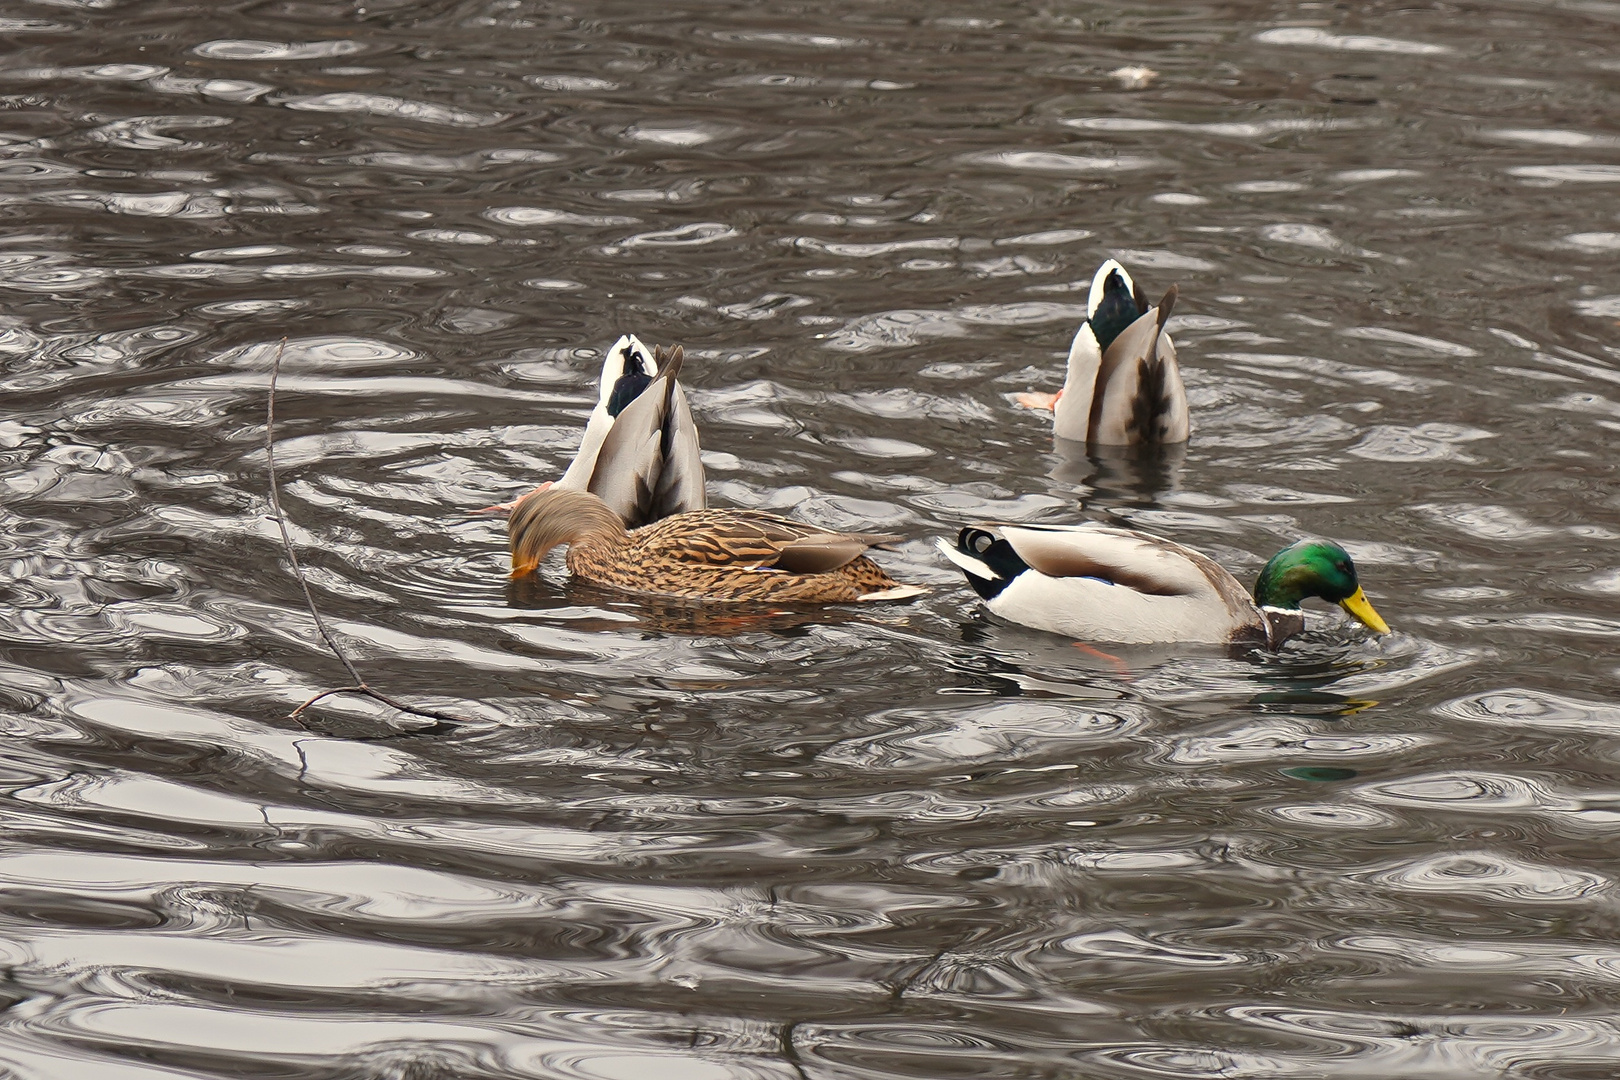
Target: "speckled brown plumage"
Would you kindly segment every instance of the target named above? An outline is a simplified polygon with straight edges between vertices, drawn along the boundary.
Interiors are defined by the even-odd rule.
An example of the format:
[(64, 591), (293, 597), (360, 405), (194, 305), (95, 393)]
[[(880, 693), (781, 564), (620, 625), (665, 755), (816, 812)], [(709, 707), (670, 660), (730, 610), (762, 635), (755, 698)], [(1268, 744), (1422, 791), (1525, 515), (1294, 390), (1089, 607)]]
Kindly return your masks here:
[(531, 573), (554, 546), (568, 544), (567, 569), (577, 577), (614, 588), (643, 593), (721, 601), (841, 603), (866, 599), (898, 599), (920, 594), (924, 589), (899, 584), (862, 553), (870, 547), (899, 537), (828, 532), (772, 514), (744, 509), (711, 509), (678, 514), (628, 532), (618, 517), (595, 495), (555, 488), (526, 496), (514, 509), (509, 522), (514, 578)]

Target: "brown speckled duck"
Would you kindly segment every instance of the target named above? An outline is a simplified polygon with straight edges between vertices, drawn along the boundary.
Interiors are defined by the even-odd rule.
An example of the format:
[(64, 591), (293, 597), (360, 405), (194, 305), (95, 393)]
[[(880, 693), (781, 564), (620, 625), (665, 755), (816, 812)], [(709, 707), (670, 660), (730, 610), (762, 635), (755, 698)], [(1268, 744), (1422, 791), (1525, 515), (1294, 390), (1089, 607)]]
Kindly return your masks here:
[[(899, 540), (896, 536), (829, 532), (773, 514), (745, 509), (699, 509), (676, 513), (668, 498), (669, 483), (690, 475), (669, 447), (680, 440), (682, 407), (677, 395), (682, 353), (678, 346), (653, 380), (620, 415), (600, 445), (595, 475), (608, 478), (627, 504), (657, 507), (663, 512), (649, 524), (633, 529), (609, 491), (571, 489), (560, 484), (536, 490), (518, 501), (508, 521), (514, 578), (529, 576), (553, 547), (568, 544), (567, 567), (578, 578), (626, 591), (699, 600), (778, 603), (832, 603), (909, 598), (927, 590), (899, 584), (863, 554), (870, 547)], [(696, 457), (695, 436), (689, 453)]]
[(829, 532), (773, 514), (745, 509), (711, 509), (677, 514), (631, 531), (597, 495), (555, 487), (523, 497), (511, 514), (509, 525), (514, 578), (531, 574), (552, 548), (567, 543), (567, 568), (576, 577), (625, 591), (717, 601), (779, 603), (830, 603), (905, 599), (925, 593), (923, 587), (899, 584), (863, 553), (872, 546), (899, 540), (896, 536)]

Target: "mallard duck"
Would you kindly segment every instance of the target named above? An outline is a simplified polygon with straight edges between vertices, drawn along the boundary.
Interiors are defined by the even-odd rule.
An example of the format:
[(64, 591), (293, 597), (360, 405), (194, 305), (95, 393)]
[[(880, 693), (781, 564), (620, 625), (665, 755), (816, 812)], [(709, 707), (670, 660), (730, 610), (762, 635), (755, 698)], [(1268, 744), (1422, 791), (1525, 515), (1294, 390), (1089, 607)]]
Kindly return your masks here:
[(631, 531), (598, 495), (554, 487), (520, 499), (509, 520), (513, 578), (529, 576), (552, 548), (566, 543), (569, 573), (594, 583), (637, 593), (707, 600), (778, 603), (828, 603), (904, 599), (926, 592), (921, 587), (899, 584), (863, 554), (870, 547), (900, 540), (896, 536), (829, 532), (773, 514), (745, 509), (713, 509), (680, 513)]
[[(634, 386), (624, 404), (613, 409), (620, 388), (609, 402), (610, 425), (601, 441), (590, 447), (592, 465), (582, 478), (569, 479), (588, 448), (583, 441), (580, 454), (557, 486), (573, 490), (585, 490), (600, 497), (631, 529), (672, 515), (706, 508), (705, 478), (696, 426), (678, 378), (685, 357), (681, 345), (666, 353), (658, 346), (653, 353), (658, 373), (643, 386)], [(630, 377), (620, 376), (621, 389)]]
[[(589, 417), (578, 451), (561, 479), (540, 484), (534, 491), (557, 487), (598, 493), (633, 528), (670, 514), (703, 509), (706, 505), (706, 484), (695, 423), (685, 393), (676, 381), (667, 402), (648, 403), (644, 394), (659, 373), (672, 365), (677, 374), (684, 354), (679, 345), (666, 353), (660, 345), (650, 353), (634, 334), (622, 335), (606, 353), (599, 385), (599, 401)], [(621, 431), (613, 453), (603, 454), (605, 444), (616, 429)], [(479, 512), (511, 512), (518, 499)]]
[(1023, 406), (1054, 411), (1054, 434), (1059, 438), (1096, 445), (1117, 446), (1173, 444), (1186, 441), (1190, 433), (1188, 406), (1173, 343), (1164, 329), (1179, 290), (1173, 285), (1156, 307), (1148, 304), (1145, 294), (1117, 260), (1109, 259), (1096, 271), (1089, 292), (1086, 317), (1075, 334), (1068, 357), (1065, 385), (1057, 394), (1030, 392), (1015, 397)]
[[(765, 512), (742, 509), (701, 509), (670, 514), (641, 527), (629, 528), (624, 514), (596, 491), (566, 488), (559, 484), (534, 491), (517, 502), (508, 521), (513, 578), (527, 577), (553, 547), (568, 544), (567, 565), (574, 576), (625, 591), (708, 600), (790, 603), (904, 599), (925, 592), (921, 587), (899, 584), (863, 554), (870, 547), (899, 541), (898, 536), (831, 532)], [(597, 476), (611, 476), (610, 494), (642, 506), (662, 507), (670, 501), (668, 457), (682, 355), (678, 346), (648, 387), (626, 406), (601, 443)]]
[(1303, 628), (1302, 599), (1313, 596), (1334, 602), (1378, 634), (1390, 630), (1365, 597), (1350, 556), (1338, 543), (1320, 539), (1299, 540), (1272, 557), (1259, 576), (1252, 598), (1232, 575), (1203, 553), (1143, 532), (1094, 524), (1075, 525), (971, 526), (962, 529), (954, 548), (944, 540), (937, 542), (993, 613), (1017, 623), (1083, 640), (1139, 644), (1163, 642), (1260, 643), (1274, 649)]

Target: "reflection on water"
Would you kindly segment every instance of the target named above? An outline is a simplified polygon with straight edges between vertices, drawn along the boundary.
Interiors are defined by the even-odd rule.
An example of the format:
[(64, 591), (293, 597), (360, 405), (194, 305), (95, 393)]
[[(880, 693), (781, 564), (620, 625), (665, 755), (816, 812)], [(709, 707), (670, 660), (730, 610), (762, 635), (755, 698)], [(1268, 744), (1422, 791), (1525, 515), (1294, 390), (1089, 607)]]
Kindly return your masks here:
[[(1603, 4), (1327, 8), (1319, 6), (676, 8), (471, 1), (233, 7), (92, 1), (0, 14), (12, 50), (0, 97), (0, 724), (4, 724), (0, 1062), (16, 1077), (759, 1078), (1316, 1076), (1594, 1078), (1613, 1074), (1620, 961), (1605, 915), (1612, 904), (1620, 505), (1611, 450), (1620, 422), (1615, 12)], [(624, 331), (684, 347), (712, 500), (911, 538), (879, 561), (932, 595), (886, 610), (718, 612), (642, 604), (546, 574), (508, 583), (503, 521), (467, 514), (558, 474), (576, 447), (603, 348)], [(928, 542), (973, 520), (1068, 521), (1115, 519), (1200, 547), (1248, 583), (1275, 549), (1306, 532), (1344, 539), (1394, 636), (1372, 639), (1322, 611), (1281, 654), (1138, 648), (1109, 660), (986, 616)], [(1013, 393), (1054, 387), (1094, 269), (1107, 254), (1182, 288), (1172, 325), (1196, 427), (1184, 451), (1148, 460), (1053, 443), (1049, 417), (1013, 406)], [(267, 514), (262, 425), (271, 356), (284, 336), (277, 451), (293, 541), (333, 631), (379, 688), (467, 719), (448, 731), (350, 696), (287, 712), (348, 676), (320, 643)]]
[(1072, 485), (1081, 493), (1083, 502), (1089, 507), (1122, 502), (1148, 506), (1179, 491), (1187, 455), (1187, 446), (1183, 444), (1155, 447), (1135, 447), (1087, 446), (1076, 441), (1054, 437), (1054, 454), (1059, 464), (1048, 474), (1060, 482)]

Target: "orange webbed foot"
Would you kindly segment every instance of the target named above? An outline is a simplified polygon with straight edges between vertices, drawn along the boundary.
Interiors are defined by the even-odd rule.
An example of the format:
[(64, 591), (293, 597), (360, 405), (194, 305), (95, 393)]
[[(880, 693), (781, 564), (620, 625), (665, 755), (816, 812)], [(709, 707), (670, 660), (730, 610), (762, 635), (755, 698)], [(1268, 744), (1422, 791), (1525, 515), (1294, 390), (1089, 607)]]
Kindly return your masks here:
[(1062, 395), (1062, 390), (1055, 393), (1032, 392), (1022, 392), (1015, 395), (1015, 400), (1019, 405), (1029, 408), (1038, 410), (1053, 411)]
[(1074, 647), (1091, 656), (1104, 661), (1114, 668), (1115, 672), (1120, 676), (1128, 679), (1130, 675), (1130, 668), (1121, 658), (1083, 642), (1073, 642)]

